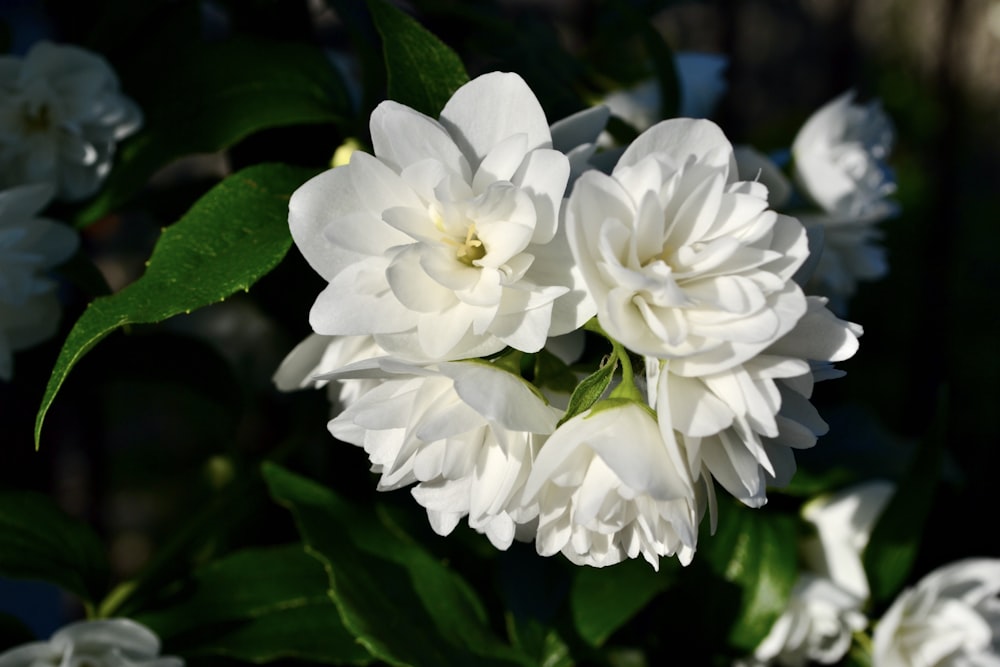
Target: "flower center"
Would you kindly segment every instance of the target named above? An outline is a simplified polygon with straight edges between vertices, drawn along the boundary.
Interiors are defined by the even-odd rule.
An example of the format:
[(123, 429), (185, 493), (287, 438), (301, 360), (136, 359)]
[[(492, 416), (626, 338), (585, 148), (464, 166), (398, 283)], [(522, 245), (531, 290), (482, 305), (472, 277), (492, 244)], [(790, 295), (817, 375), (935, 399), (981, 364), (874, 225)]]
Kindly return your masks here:
[(462, 263), (468, 266), (473, 266), (475, 261), (483, 258), (486, 254), (486, 249), (483, 243), (476, 234), (476, 228), (474, 223), (469, 224), (464, 242), (459, 242), (452, 238), (444, 238), (446, 244), (456, 247), (456, 258)]

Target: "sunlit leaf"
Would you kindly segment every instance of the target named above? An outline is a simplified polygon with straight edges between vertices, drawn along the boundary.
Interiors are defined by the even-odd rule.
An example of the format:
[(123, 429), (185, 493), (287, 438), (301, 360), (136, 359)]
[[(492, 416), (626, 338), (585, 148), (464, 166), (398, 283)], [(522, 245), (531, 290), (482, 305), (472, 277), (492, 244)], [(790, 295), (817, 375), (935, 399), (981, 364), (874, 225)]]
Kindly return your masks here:
[(717, 534), (700, 537), (697, 559), (702, 559), (721, 581), (702, 600), (703, 608), (718, 618), (720, 623), (729, 623), (727, 638), (729, 644), (746, 653), (751, 652), (768, 633), (773, 623), (784, 610), (798, 573), (796, 540), (797, 530), (795, 517), (775, 511), (755, 510), (733, 502), (721, 503)]
[(577, 386), (570, 398), (566, 413), (560, 421), (562, 423), (577, 415), (582, 413), (591, 408), (601, 397), (609, 386), (618, 365), (616, 356), (612, 361), (605, 364), (599, 370), (585, 378)]
[(118, 293), (94, 300), (70, 331), (49, 381), (36, 419), (35, 436), (37, 447), (46, 413), (71, 369), (92, 347), (117, 328), (133, 323), (153, 323), (221, 300), (241, 289), (246, 290), (281, 261), (291, 244), (287, 223), (287, 202), (291, 193), (313, 173), (308, 170), (280, 165), (257, 165), (232, 175), (200, 199), (180, 221), (165, 230), (154, 250), (144, 275)]

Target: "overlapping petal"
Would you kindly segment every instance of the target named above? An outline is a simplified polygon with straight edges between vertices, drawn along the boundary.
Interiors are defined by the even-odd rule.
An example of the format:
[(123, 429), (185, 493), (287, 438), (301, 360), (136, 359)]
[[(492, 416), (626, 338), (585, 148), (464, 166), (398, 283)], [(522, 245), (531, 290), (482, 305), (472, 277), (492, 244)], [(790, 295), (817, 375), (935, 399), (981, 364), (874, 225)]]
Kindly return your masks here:
[(522, 490), (539, 446), (554, 429), (560, 412), (549, 406), (524, 380), (485, 362), (449, 362), (423, 367), (384, 358), (357, 363), (325, 376), (330, 379), (380, 378), (379, 384), (361, 396), (330, 422), (329, 431), (337, 438), (364, 448), (372, 462), (372, 470), (381, 474), (379, 489), (388, 490), (414, 484), (413, 495), (426, 509), (433, 529), (447, 535), (465, 515), (473, 528), (486, 534), (498, 548), (508, 548), (518, 527), (537, 516), (537, 503), (523, 503)]
[(598, 405), (561, 425), (540, 450), (525, 488), (525, 496), (540, 503), (536, 543), (537, 552), (546, 556), (561, 552), (572, 562), (600, 567), (641, 555), (656, 568), (660, 557), (678, 555), (682, 562), (689, 562), (696, 547), (698, 512), (694, 489), (685, 463), (676, 448), (663, 441), (651, 410), (637, 403), (620, 400)]
[(313, 267), (331, 284), (315, 303), (310, 320), (315, 332), (327, 335), (371, 334), (388, 353), (417, 362), (467, 358), (496, 352), (508, 345), (530, 353), (540, 350), (548, 336), (571, 332), (592, 315), (577, 272), (538, 261), (560, 255), (565, 243), (559, 224), (560, 207), (570, 172), (566, 156), (551, 149), (551, 137), (543, 111), (526, 84), (517, 75), (492, 72), (458, 89), (437, 121), (395, 102), (384, 102), (372, 113), (371, 126), (375, 156), (355, 152), (350, 163), (307, 182), (291, 198), (289, 220), (293, 238)]
[(47, 641), (35, 642), (10, 649), (0, 655), (0, 667), (31, 667), (75, 665), (89, 665), (95, 667), (183, 667), (184, 661), (178, 657), (160, 656), (160, 639), (145, 626), (126, 618), (97, 620), (82, 621), (65, 626), (59, 630)]
[(791, 279), (808, 254), (805, 234), (799, 222), (767, 210), (766, 190), (759, 184), (737, 181), (733, 151), (722, 132), (710, 121), (680, 119), (661, 123), (639, 137), (624, 153), (610, 176), (590, 171), (579, 179), (567, 203), (567, 234), (573, 254), (596, 305), (601, 326), (628, 348), (645, 355), (682, 361), (676, 372), (697, 376), (717, 372), (744, 362), (788, 332), (805, 312), (805, 297)]
[(935, 570), (900, 595), (878, 623), (873, 636), (873, 664), (883, 667), (904, 667), (917, 664), (938, 667), (994, 667), (1000, 660), (1000, 559), (973, 558), (952, 563)]

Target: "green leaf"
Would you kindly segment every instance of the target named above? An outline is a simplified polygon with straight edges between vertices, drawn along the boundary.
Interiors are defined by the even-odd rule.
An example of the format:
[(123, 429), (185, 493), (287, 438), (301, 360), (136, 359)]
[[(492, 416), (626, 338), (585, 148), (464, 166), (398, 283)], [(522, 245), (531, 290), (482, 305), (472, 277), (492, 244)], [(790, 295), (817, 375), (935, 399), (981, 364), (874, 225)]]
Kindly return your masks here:
[(794, 517), (773, 510), (751, 509), (734, 502), (721, 503), (717, 534), (700, 538), (697, 559), (702, 559), (719, 579), (729, 585), (719, 587), (703, 599), (704, 608), (711, 614), (732, 613), (732, 622), (727, 633), (727, 642), (745, 654), (751, 652), (767, 634), (774, 622), (783, 611), (798, 574), (796, 538), (797, 524)]
[(152, 608), (137, 615), (135, 619), (149, 627), (175, 652), (186, 656), (201, 655), (225, 656), (256, 663), (268, 662), (282, 658), (293, 658), (328, 664), (368, 664), (372, 658), (344, 627), (336, 607), (327, 594), (327, 578), (322, 566), (305, 553), (301, 543), (278, 547), (249, 549), (232, 554), (196, 570), (188, 580), (177, 585)]
[(71, 369), (97, 343), (116, 329), (129, 324), (158, 322), (180, 313), (187, 312), (221, 300), (241, 289), (246, 290), (281, 261), (291, 244), (287, 223), (287, 202), (291, 193), (314, 172), (282, 165), (256, 165), (230, 176), (200, 199), (180, 221), (164, 231), (154, 250), (144, 275), (118, 293), (94, 300), (70, 331), (48, 383), (36, 420), (35, 437), (37, 448), (46, 413)]
[(171, 58), (171, 67), (160, 70), (147, 95), (140, 95), (146, 122), (141, 131), (122, 145), (111, 173), (102, 190), (77, 216), (77, 223), (86, 226), (119, 207), (143, 187), (157, 170), (178, 158), (195, 153), (215, 152), (232, 146), (244, 138), (262, 129), (304, 124), (334, 123), (350, 115), (350, 106), (344, 87), (335, 70), (316, 46), (246, 38), (234, 39), (221, 42), (195, 45)]
[(572, 395), (577, 385), (577, 379), (570, 367), (555, 355), (544, 348), (537, 353), (533, 355), (533, 365), (532, 369), (533, 383), (539, 387), (548, 387), (555, 391)]
[(435, 667), (451, 665), (528, 665), (527, 658), (499, 640), (491, 631), (480, 603), (465, 582), (402, 532), (386, 515), (367, 508), (348, 504), (326, 488), (272, 464), (265, 464), (263, 472), (276, 502), (292, 511), (308, 552), (322, 562), (329, 577), (330, 594), (339, 609), (345, 626), (375, 657), (390, 664)]
[(558, 424), (561, 424), (591, 408), (602, 396), (610, 384), (618, 365), (618, 359), (615, 357), (597, 371), (581, 381), (571, 395), (566, 412)]
[(382, 40), (388, 80), (388, 94), (391, 99), (436, 118), (453, 93), (469, 80), (465, 67), (457, 54), (412, 18), (383, 0), (368, 0), (368, 5)]
[(576, 664), (569, 647), (555, 628), (551, 628), (532, 618), (525, 618), (519, 619), (509, 611), (506, 616), (506, 622), (508, 633), (515, 647), (530, 656), (539, 667), (571, 667)]
[(916, 454), (906, 475), (899, 483), (896, 490), (875, 525), (863, 556), (863, 561), (871, 592), (873, 602), (877, 605), (890, 602), (899, 592), (907, 580), (918, 551), (925, 521), (931, 509), (934, 493), (940, 476), (946, 438), (948, 403), (947, 394), (941, 394), (931, 428)]
[(104, 545), (89, 526), (66, 515), (47, 497), (30, 492), (0, 489), (0, 575), (15, 578), (47, 581), (75, 594), (90, 606), (103, 595), (109, 583), (109, 572)]
[(573, 620), (580, 637), (593, 646), (601, 646), (613, 633), (647, 605), (653, 598), (669, 588), (675, 577), (675, 562), (664, 559), (660, 563), (664, 570), (658, 573), (644, 560), (629, 560), (608, 568), (579, 568), (574, 579), (570, 593), (570, 604)]

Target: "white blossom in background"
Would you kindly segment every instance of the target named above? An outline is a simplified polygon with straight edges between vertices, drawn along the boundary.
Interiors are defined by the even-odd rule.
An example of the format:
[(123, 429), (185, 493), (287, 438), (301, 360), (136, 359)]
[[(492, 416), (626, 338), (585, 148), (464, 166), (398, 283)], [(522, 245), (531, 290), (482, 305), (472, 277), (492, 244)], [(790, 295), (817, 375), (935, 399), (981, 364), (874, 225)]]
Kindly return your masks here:
[(859, 280), (876, 280), (888, 271), (884, 248), (879, 243), (882, 233), (875, 225), (898, 212), (898, 205), (888, 198), (895, 192), (895, 182), (886, 162), (894, 140), (894, 132), (890, 121), (877, 102), (864, 105), (854, 104), (854, 92), (849, 91), (830, 102), (810, 117), (797, 134), (792, 146), (794, 179), (806, 196), (819, 207), (820, 213), (799, 216), (805, 225), (823, 227), (824, 247), (810, 285), (820, 293), (840, 301), (852, 296)]
[(13, 352), (29, 347), (55, 334), (61, 310), (56, 290), (58, 285), (46, 272), (72, 256), (79, 244), (78, 234), (69, 227), (37, 216), (52, 198), (52, 188), (46, 185), (27, 185), (0, 191), (0, 379), (9, 380), (13, 374)]
[(24, 57), (0, 56), (0, 187), (32, 183), (47, 183), (53, 186), (59, 198), (71, 201), (83, 199), (95, 193), (109, 172), (117, 143), (137, 130), (143, 121), (139, 108), (119, 91), (119, 82), (113, 70), (101, 56), (81, 48), (42, 41), (36, 44)]
[(522, 492), (534, 458), (545, 436), (552, 433), (562, 412), (548, 406), (530, 385), (517, 376), (484, 362), (446, 362), (424, 367), (382, 358), (344, 368), (329, 377), (379, 377), (381, 383), (361, 396), (328, 424), (333, 437), (364, 448), (375, 472), (380, 474), (379, 490), (392, 490), (416, 483), (412, 496), (427, 509), (432, 528), (441, 535), (448, 535), (466, 514), (471, 527), (487, 536), (496, 547), (506, 549), (514, 538), (519, 525), (526, 525), (537, 516), (537, 504), (522, 502)]
[(872, 667), (995, 667), (1000, 661), (1000, 559), (975, 558), (955, 562), (935, 570), (900, 595), (876, 625), (873, 637)]
[(693, 558), (701, 514), (692, 482), (681, 451), (662, 439), (653, 411), (641, 403), (612, 398), (565, 422), (550, 436), (538, 454), (525, 487), (525, 498), (537, 501), (540, 507), (535, 549), (544, 557), (560, 552), (574, 563), (602, 567), (641, 555), (657, 569), (660, 557), (676, 555), (686, 565)]
[(559, 222), (559, 212), (570, 169), (566, 156), (552, 149), (549, 125), (536, 98), (519, 76), (495, 72), (478, 77), (455, 92), (437, 121), (393, 101), (382, 102), (372, 114), (370, 124), (375, 156), (355, 151), (349, 163), (314, 177), (294, 193), (289, 204), (289, 224), (294, 241), (314, 269), (329, 282), (309, 314), (315, 332), (327, 335), (373, 335), (376, 343), (390, 354), (415, 361), (451, 360), (490, 354), (509, 346), (531, 353), (540, 350), (548, 336), (567, 333), (581, 326), (594, 312), (575, 273)]
[(160, 642), (157, 636), (143, 625), (128, 619), (118, 619), (83, 621), (68, 625), (59, 630), (47, 641), (34, 642), (10, 649), (0, 655), (0, 667), (183, 667), (185, 661), (176, 657), (160, 656)]
[(870, 591), (862, 560), (864, 550), (867, 546), (872, 530), (895, 491), (895, 483), (883, 480), (876, 480), (852, 486), (828, 496), (822, 496), (807, 503), (802, 510), (803, 518), (815, 528), (816, 534), (804, 540), (802, 547), (803, 559), (809, 569), (830, 579), (842, 588), (862, 600), (868, 600)]
[(750, 665), (777, 665), (785, 667), (803, 667), (809, 663), (832, 664), (839, 662), (850, 649), (853, 635), (868, 627), (868, 620), (863, 611), (868, 602), (868, 585), (862, 562), (862, 556), (875, 524), (895, 490), (895, 485), (889, 481), (877, 480), (856, 484), (832, 494), (813, 499), (803, 507), (802, 515), (806, 522), (816, 529), (816, 535), (803, 539), (799, 544), (804, 567), (792, 591), (785, 610), (755, 650)]
[(862, 601), (827, 579), (808, 573), (802, 573), (794, 586), (786, 609), (772, 626), (768, 634), (755, 650), (752, 662), (741, 664), (764, 665), (776, 664), (785, 667), (806, 667), (809, 663), (834, 664), (841, 660), (850, 648), (853, 634), (867, 627), (868, 621), (861, 609)]

